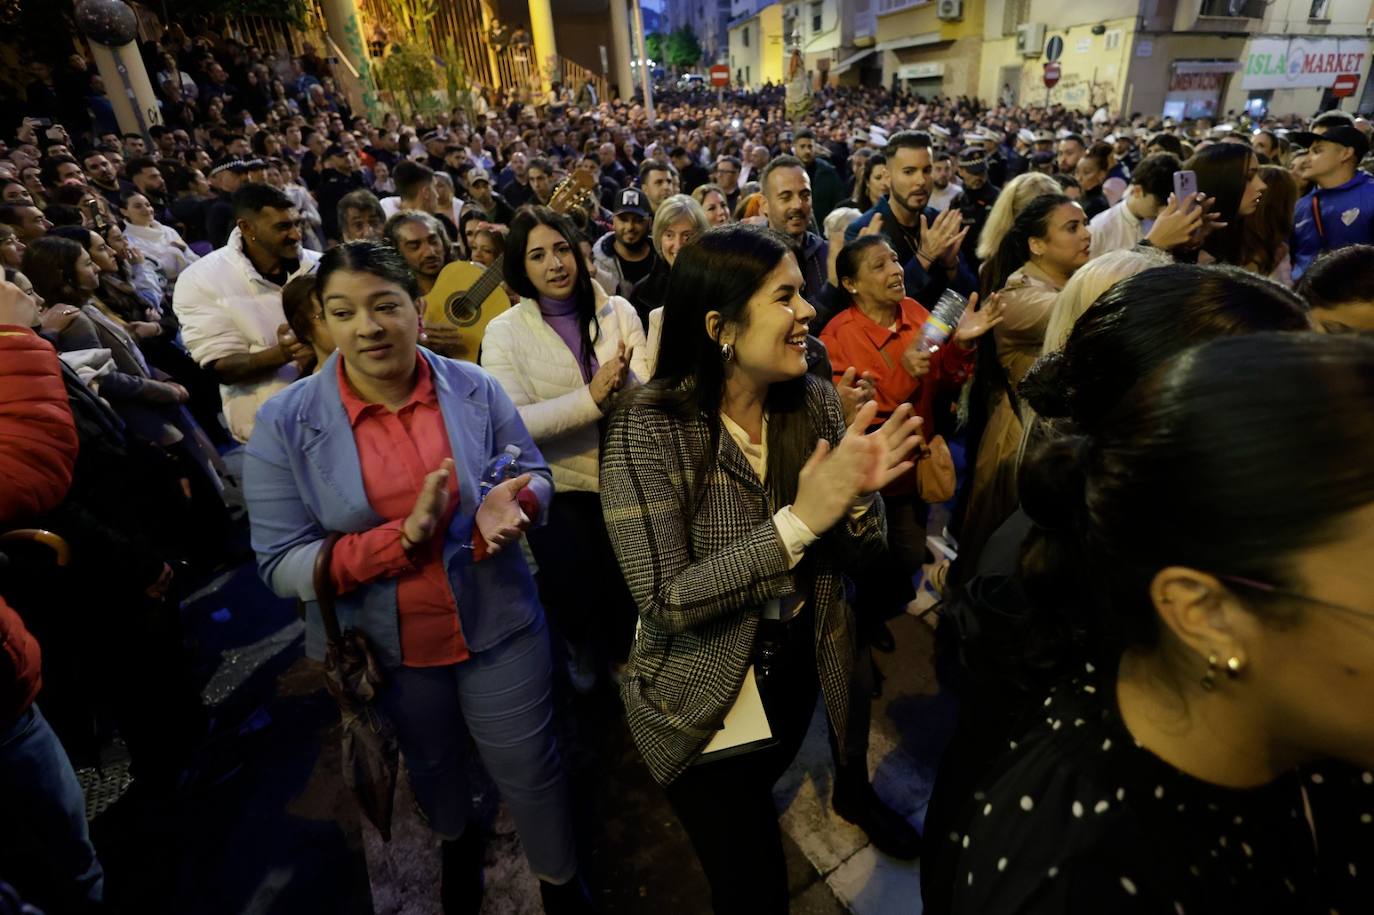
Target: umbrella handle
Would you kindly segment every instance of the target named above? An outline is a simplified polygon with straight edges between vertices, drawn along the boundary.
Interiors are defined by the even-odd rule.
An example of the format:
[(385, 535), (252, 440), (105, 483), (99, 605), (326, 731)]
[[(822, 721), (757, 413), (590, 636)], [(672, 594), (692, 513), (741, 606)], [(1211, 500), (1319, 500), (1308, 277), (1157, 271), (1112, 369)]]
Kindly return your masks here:
[(330, 645), (337, 647), (342, 643), (342, 635), (335, 608), (336, 594), (336, 587), (330, 571), (334, 547), (342, 535), (336, 532), (328, 534), (322, 543), (314, 564), (313, 575), (315, 591), (325, 630), (326, 637)]

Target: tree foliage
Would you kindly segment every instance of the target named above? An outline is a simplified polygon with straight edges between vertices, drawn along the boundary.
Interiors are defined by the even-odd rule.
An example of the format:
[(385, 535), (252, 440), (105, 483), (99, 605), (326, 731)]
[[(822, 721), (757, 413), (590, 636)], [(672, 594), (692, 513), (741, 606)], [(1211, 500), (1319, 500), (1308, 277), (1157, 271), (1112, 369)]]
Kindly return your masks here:
[(665, 60), (669, 66), (677, 68), (691, 68), (701, 61), (703, 52), (697, 37), (690, 27), (682, 26), (670, 34), (667, 40), (665, 48)]
[(646, 51), (648, 58), (661, 65), (665, 62), (664, 46), (666, 41), (661, 33), (656, 32), (646, 35)]
[(378, 63), (373, 71), (379, 87), (390, 95), (393, 106), (408, 117), (418, 113), (427, 114), (438, 106), (433, 93), (439, 86), (439, 70), (429, 49), (414, 40), (393, 44), (384, 59)]

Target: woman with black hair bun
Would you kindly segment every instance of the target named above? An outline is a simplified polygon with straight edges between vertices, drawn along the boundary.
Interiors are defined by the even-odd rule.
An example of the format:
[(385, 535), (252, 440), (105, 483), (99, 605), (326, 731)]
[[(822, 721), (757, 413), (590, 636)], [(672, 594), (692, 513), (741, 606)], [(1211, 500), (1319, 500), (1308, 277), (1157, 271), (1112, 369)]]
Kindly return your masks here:
[[(1286, 290), (1240, 269), (1173, 265), (1151, 269), (1117, 283), (1080, 317), (1063, 351), (1042, 358), (1026, 378), (1020, 392), (1045, 423), (1048, 444), (1032, 449), (1021, 466), (1021, 508), (995, 540), (1014, 539), (990, 548), (981, 575), (956, 596), (940, 626), (941, 683), (960, 692), (960, 726), (941, 764), (926, 823), (930, 833), (958, 838), (930, 844), (923, 865), (923, 891), (929, 912), (949, 912), (952, 892), (967, 875), (957, 871), (963, 835), (986, 803), (989, 767), (1017, 736), (1012, 723), (1034, 708), (1057, 681), (1086, 664), (1113, 670), (1126, 626), (1116, 625), (1083, 545), (1088, 502), (1076, 478), (1091, 434), (1099, 431), (1134, 383), (1191, 344), (1216, 337), (1267, 331), (1301, 331), (1309, 326), (1301, 302)], [(1020, 578), (1008, 578), (1006, 559), (1019, 551)], [(959, 640), (954, 663), (956, 628), (979, 635)], [(959, 622), (970, 614), (978, 623)], [(1192, 523), (1183, 516), (1172, 524)]]
[[(949, 829), (946, 866), (926, 878), (944, 881), (945, 904), (929, 911), (991, 915), (1005, 913), (1350, 912), (1366, 910), (1374, 892), (1366, 865), (1374, 851), (1374, 703), (1350, 700), (1374, 690), (1374, 580), (1367, 563), (1374, 538), (1374, 341), (1303, 334), (1255, 334), (1212, 341), (1173, 357), (1097, 418), (1092, 434), (1057, 438), (1042, 458), (1055, 470), (1024, 481), (1027, 499), (1051, 509), (1033, 517), (1060, 546), (1040, 556), (1046, 575), (1075, 579), (1101, 650), (1048, 692)], [(1305, 417), (1301, 437), (1276, 432), (1296, 415)]]

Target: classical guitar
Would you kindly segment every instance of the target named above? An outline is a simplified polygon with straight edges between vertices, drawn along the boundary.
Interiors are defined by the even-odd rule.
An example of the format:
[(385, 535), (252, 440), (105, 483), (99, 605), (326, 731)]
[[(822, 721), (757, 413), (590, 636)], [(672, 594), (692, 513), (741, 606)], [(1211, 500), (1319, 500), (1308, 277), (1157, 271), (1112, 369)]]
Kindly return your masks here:
[[(459, 350), (453, 354), (455, 358), (476, 362), (486, 327), (491, 320), (512, 306), (503, 286), (503, 255), (486, 268), (473, 262), (457, 261), (444, 267), (427, 297), (426, 324), (450, 324), (460, 331)], [(565, 213), (575, 206), (595, 205), (595, 198), (570, 178), (560, 183), (551, 197), (549, 207), (560, 213)]]

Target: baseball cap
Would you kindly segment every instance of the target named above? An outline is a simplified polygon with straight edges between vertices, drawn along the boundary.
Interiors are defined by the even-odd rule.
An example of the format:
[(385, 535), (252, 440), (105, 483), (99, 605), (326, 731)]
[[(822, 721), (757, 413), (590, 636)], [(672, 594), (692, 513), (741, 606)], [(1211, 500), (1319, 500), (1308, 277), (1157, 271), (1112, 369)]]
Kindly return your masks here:
[(1034, 132), (1034, 142), (1039, 143), (1050, 142), (1054, 142), (1055, 136), (1051, 130), (1042, 128)]
[(1296, 145), (1310, 149), (1312, 145), (1318, 141), (1332, 142), (1352, 148), (1356, 152), (1355, 160), (1360, 160), (1369, 152), (1370, 144), (1368, 139), (1362, 131), (1353, 126), (1335, 126), (1325, 128), (1322, 133), (1307, 131), (1293, 131), (1288, 134), (1288, 139)]
[(614, 210), (614, 215), (619, 215), (625, 213), (632, 213), (648, 219), (651, 214), (644, 200), (642, 192), (636, 188), (625, 188), (618, 193)]
[(465, 183), (470, 186), (480, 181), (490, 184), (491, 180), (490, 175), (486, 169), (479, 167), (473, 167), (466, 172)]

